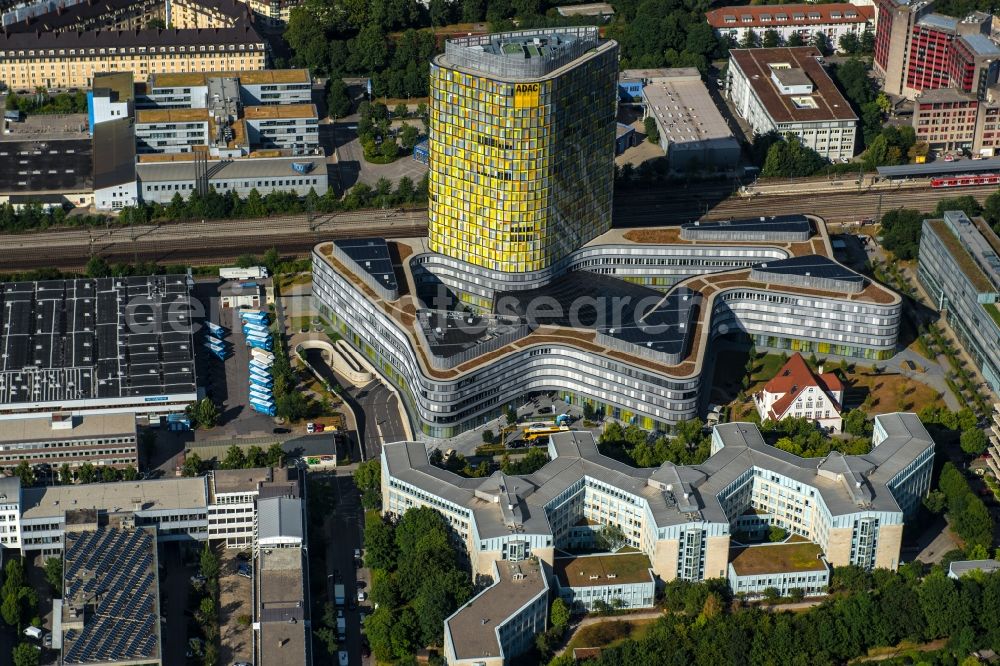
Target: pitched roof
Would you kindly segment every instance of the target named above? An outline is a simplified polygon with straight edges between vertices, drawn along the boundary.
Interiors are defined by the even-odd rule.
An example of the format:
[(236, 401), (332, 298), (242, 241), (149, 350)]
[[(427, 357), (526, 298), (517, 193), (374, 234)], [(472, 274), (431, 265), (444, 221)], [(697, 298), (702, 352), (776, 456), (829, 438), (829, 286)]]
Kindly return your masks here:
[(706, 19), (713, 28), (740, 27), (770, 27), (860, 23), (874, 22), (874, 6), (856, 6), (849, 3), (832, 3), (830, 4), (808, 5), (795, 4), (788, 5), (730, 6), (717, 8), (706, 12)]
[(764, 387), (762, 391), (773, 394), (784, 394), (771, 407), (770, 417), (775, 420), (779, 420), (801, 393), (809, 387), (817, 387), (824, 391), (839, 411), (840, 406), (833, 393), (843, 391), (843, 385), (839, 378), (833, 373), (827, 373), (817, 376), (808, 366), (800, 353), (795, 353), (769, 382)]

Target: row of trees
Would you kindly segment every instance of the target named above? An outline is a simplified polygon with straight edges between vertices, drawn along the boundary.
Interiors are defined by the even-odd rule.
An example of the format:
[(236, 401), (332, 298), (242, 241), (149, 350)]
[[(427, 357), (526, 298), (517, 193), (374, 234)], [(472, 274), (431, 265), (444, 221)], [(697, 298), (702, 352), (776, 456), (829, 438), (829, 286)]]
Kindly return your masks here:
[[(817, 608), (801, 613), (775, 612), (734, 602), (724, 580), (694, 583), (678, 580), (666, 584), (664, 593), (665, 607), (673, 613), (658, 620), (637, 638), (628, 638), (604, 649), (593, 663), (597, 666), (715, 666), (719, 664), (787, 664), (795, 666), (833, 665), (867, 654), (868, 649), (896, 645), (906, 640), (920, 642), (941, 638), (950, 638), (943, 650), (950, 659), (938, 662), (932, 656), (905, 663), (956, 663), (977, 648), (1000, 649), (1000, 575), (969, 575), (955, 581), (938, 566), (926, 576), (919, 562), (901, 566), (898, 574), (881, 569), (870, 573), (854, 567), (836, 568), (831, 585), (836, 594)], [(567, 666), (573, 663), (570, 654), (552, 660), (551, 666)]]
[(471, 581), (452, 542), (448, 524), (439, 512), (429, 507), (407, 509), (396, 525), (372, 512), (367, 515), (365, 530), (365, 565), (372, 569), (370, 595), (377, 609), (364, 620), (364, 628), (374, 656), (379, 662), (408, 657), (423, 646), (443, 644), (443, 621), (472, 595)]
[(702, 422), (697, 419), (680, 422), (674, 426), (672, 438), (663, 434), (652, 441), (648, 432), (635, 425), (623, 426), (615, 421), (609, 421), (598, 439), (599, 450), (604, 454), (637, 467), (651, 467), (658, 466), (668, 461), (678, 465), (699, 464), (708, 458), (710, 453), (710, 436), (704, 431)]
[[(388, 108), (382, 103), (371, 104), (363, 101), (359, 106), (358, 136), (364, 152), (365, 159), (372, 162), (385, 163), (393, 161), (401, 152), (405, 155), (412, 152), (419, 139), (419, 130), (414, 126), (404, 122), (398, 133), (399, 143), (391, 128), (391, 118)], [(405, 117), (408, 112), (405, 105), (399, 104), (393, 114), (397, 117)], [(426, 105), (421, 103), (422, 113), (417, 112), (426, 118)]]
[(224, 457), (218, 466), (222, 469), (248, 469), (266, 467), (279, 467), (284, 464), (285, 453), (280, 444), (275, 442), (266, 451), (258, 446), (251, 446), (245, 454), (241, 447), (233, 445), (228, 448)]
[(51, 96), (43, 92), (36, 93), (32, 95), (18, 95), (13, 92), (8, 93), (5, 100), (6, 110), (11, 111), (18, 110), (25, 114), (78, 114), (87, 113), (88, 108), (86, 93), (81, 91), (73, 94), (63, 93)]
[(861, 455), (869, 452), (871, 445), (868, 437), (864, 435), (870, 432), (864, 412), (860, 410), (852, 410), (856, 413), (851, 418), (851, 428), (862, 433), (848, 440), (831, 438), (824, 435), (813, 420), (804, 418), (786, 418), (779, 421), (766, 420), (761, 423), (760, 429), (765, 438), (777, 448), (802, 457), (824, 457), (832, 451), (838, 451), (846, 455)]
[(938, 490), (932, 492), (925, 501), (927, 508), (936, 514), (946, 510), (950, 526), (965, 543), (967, 555), (972, 559), (986, 559), (993, 539), (993, 521), (988, 509), (980, 498), (974, 494), (964, 476), (952, 463), (948, 462), (943, 466), (938, 483)]
[(63, 463), (58, 469), (52, 468), (50, 472), (46, 472), (40, 476), (40, 472), (26, 461), (21, 461), (12, 471), (15, 476), (19, 477), (22, 487), (30, 487), (41, 481), (69, 485), (75, 482), (86, 484), (93, 483), (109, 483), (119, 481), (133, 481), (138, 479), (138, 473), (135, 467), (131, 466), (119, 469), (111, 466), (96, 466), (89, 462), (84, 463), (74, 470), (68, 463)]

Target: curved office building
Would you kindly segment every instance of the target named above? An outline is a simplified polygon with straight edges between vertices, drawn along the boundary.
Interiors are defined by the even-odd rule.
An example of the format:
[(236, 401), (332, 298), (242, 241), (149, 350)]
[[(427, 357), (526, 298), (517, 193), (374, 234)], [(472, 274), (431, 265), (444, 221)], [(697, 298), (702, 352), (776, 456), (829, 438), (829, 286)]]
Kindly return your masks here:
[[(633, 242), (613, 231), (567, 257), (569, 268), (557, 278), (530, 289), (498, 292), (447, 270), (448, 259), (425, 252), (421, 241), (372, 239), (323, 243), (313, 250), (314, 296), (321, 314), (399, 389), (414, 430), (430, 438), (445, 438), (478, 426), (530, 392), (555, 391), (575, 403), (586, 401), (616, 418), (655, 430), (698, 415), (702, 387), (711, 381), (703, 362), (714, 338), (738, 331), (749, 334), (757, 346), (876, 360), (890, 357), (895, 352), (901, 308), (899, 296), (832, 261), (822, 223), (802, 217), (792, 219), (733, 221), (730, 225), (770, 226), (777, 234), (790, 225), (810, 230), (808, 242), (740, 240), (660, 244)], [(495, 310), (487, 314), (446, 308), (457, 285), (490, 296)]]

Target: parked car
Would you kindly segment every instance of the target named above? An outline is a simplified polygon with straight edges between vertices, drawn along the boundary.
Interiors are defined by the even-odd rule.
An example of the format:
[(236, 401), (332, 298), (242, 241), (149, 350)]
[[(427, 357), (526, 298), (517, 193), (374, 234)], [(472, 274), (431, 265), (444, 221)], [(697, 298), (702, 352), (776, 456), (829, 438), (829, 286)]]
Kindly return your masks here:
[(312, 433), (316, 432), (316, 424), (312, 422), (308, 422), (306, 425), (306, 429), (307, 433)]
[(201, 574), (197, 574), (190, 577), (190, 582), (194, 585), (204, 585), (207, 579)]
[(250, 579), (252, 578), (252, 568), (247, 564), (240, 564), (237, 569), (237, 574), (243, 577)]
[(273, 434), (287, 434), (291, 432), (291, 430), (287, 428), (283, 428), (279, 427), (273, 429)]
[(364, 602), (367, 598), (367, 593), (362, 590), (357, 592), (357, 601), (360, 603)]

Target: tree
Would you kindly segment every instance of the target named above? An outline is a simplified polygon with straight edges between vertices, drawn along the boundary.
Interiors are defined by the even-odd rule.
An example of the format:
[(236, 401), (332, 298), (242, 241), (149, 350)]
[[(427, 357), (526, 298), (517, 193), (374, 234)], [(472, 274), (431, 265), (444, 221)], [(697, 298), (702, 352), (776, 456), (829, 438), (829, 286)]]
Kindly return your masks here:
[(871, 431), (871, 426), (864, 411), (856, 408), (847, 412), (843, 416), (843, 430), (849, 434), (859, 437), (867, 436)]
[(553, 602), (550, 611), (550, 621), (553, 627), (563, 630), (569, 623), (571, 617), (571, 613), (569, 608), (562, 598), (557, 597)]
[(188, 412), (190, 417), (198, 426), (206, 428), (211, 428), (215, 426), (219, 417), (218, 409), (210, 398), (206, 397), (188, 408)]
[(92, 464), (88, 462), (81, 465), (77, 473), (77, 476), (80, 483), (85, 484), (93, 483), (96, 479), (97, 475), (97, 468)]
[(283, 467), (285, 460), (285, 452), (280, 443), (274, 443), (267, 449), (265, 454), (267, 466), (270, 467)]
[(72, 484), (73, 480), (73, 475), (71, 469), (67, 463), (63, 463), (60, 467), (59, 474), (60, 483), (64, 485)]
[(940, 199), (937, 204), (933, 213), (933, 217), (940, 218), (947, 211), (964, 211), (968, 217), (977, 217), (982, 213), (983, 209), (976, 199), (970, 195), (965, 195), (957, 197)]
[(259, 259), (255, 255), (249, 254), (243, 254), (238, 257), (237, 258), (235, 263), (238, 268), (248, 268), (259, 265)]
[(832, 50), (830, 44), (829, 37), (823, 32), (818, 31), (813, 35), (812, 45), (824, 55), (828, 55)]
[(854, 33), (846, 33), (838, 39), (838, 46), (842, 52), (852, 55), (858, 53), (861, 47), (859, 37)]
[(88, 261), (85, 267), (85, 273), (88, 277), (93, 278), (106, 277), (110, 275), (110, 267), (104, 258), (96, 255), (93, 255)]
[(379, 458), (374, 458), (359, 464), (353, 474), (355, 484), (362, 496), (362, 504), (366, 510), (378, 509), (381, 505), (381, 481), (380, 477), (381, 467)]
[(247, 461), (246, 466), (249, 468), (258, 468), (266, 466), (267, 462), (267, 459), (263, 449), (259, 446), (253, 445), (247, 451)]
[[(192, 452), (187, 454), (186, 454), (184, 462), (182, 466), (182, 476), (189, 477), (199, 476), (203, 470), (203, 462), (197, 453)], [(83, 470), (81, 467), (80, 478), (83, 479)]]
[(988, 440), (984, 432), (977, 428), (967, 430), (963, 431), (960, 437), (960, 445), (962, 450), (969, 455), (978, 456), (985, 452), (988, 444)]
[(495, 436), (494, 432), (490, 429), (485, 429), (482, 434), (482, 440), (484, 444), (488, 445), (492, 445), (495, 441)]
[(349, 95), (347, 86), (339, 75), (330, 79), (330, 88), (327, 99), (327, 103), (329, 115), (335, 119), (349, 115), (351, 110), (351, 101)]
[(22, 642), (15, 647), (12, 654), (14, 666), (39, 666), (40, 660), (40, 652), (36, 646), (27, 642)]
[(779, 526), (773, 525), (768, 529), (768, 540), (773, 543), (784, 541), (788, 535), (787, 531)]
[(35, 484), (36, 478), (33, 468), (26, 460), (22, 460), (16, 467), (14, 470), (14, 475), (19, 477), (22, 487), (29, 487)]
[(619, 526), (612, 524), (606, 524), (601, 527), (595, 535), (595, 541), (598, 549), (614, 552), (618, 550), (626, 544), (626, 538), (624, 533)]
[(798, 47), (805, 46), (804, 38), (797, 32), (793, 32), (786, 41), (786, 46), (791, 47)]
[(395, 532), (393, 526), (380, 517), (374, 512), (370, 518), (366, 520), (364, 541), (365, 545), (365, 553), (364, 557), (366, 566), (373, 569), (389, 570), (395, 568), (397, 560), (397, 549), (395, 539)]
[(883, 244), (885, 248), (891, 251), (898, 259), (905, 260), (915, 259), (918, 254), (921, 231), (921, 226), (924, 215), (916, 210), (902, 208), (888, 211), (882, 215), (881, 219)]
[(220, 571), (220, 561), (218, 556), (212, 548), (207, 540), (203, 547), (199, 558), (200, 574), (210, 581), (218, 578)]
[(405, 118), (408, 114), (408, 110), (406, 104), (401, 102), (397, 103), (393, 110), (393, 117), (399, 119)]
[(518, 421), (517, 410), (512, 406), (508, 405), (505, 410), (505, 418), (508, 426), (512, 426), (516, 425)]
[(393, 160), (399, 155), (399, 146), (393, 138), (385, 137), (379, 147), (379, 155), (389, 161)]
[(298, 391), (287, 391), (282, 395), (278, 396), (275, 402), (276, 412), (281, 417), (291, 421), (297, 421), (306, 418), (309, 413), (309, 403), (304, 394)]
[(265, 253), (262, 260), (262, 264), (267, 268), (272, 276), (278, 273), (278, 269), (281, 262), (281, 255), (275, 247), (270, 247)]
[(814, 174), (825, 168), (828, 162), (814, 150), (803, 145), (801, 141), (797, 136), (790, 134), (784, 140), (776, 142), (769, 147), (761, 174), (765, 177), (800, 177)]
[(659, 144), (660, 138), (655, 119), (653, 116), (647, 116), (644, 121), (644, 127), (647, 139), (650, 143)]
[(222, 461), (221, 465), (223, 469), (243, 469), (246, 465), (246, 457), (241, 447), (234, 444), (227, 449), (225, 456)]
[(781, 38), (779, 33), (773, 29), (766, 29), (763, 35), (762, 44), (762, 48), (775, 48), (780, 46)]
[(399, 135), (401, 148), (404, 153), (412, 153), (419, 139), (419, 132), (417, 128), (404, 122)]

